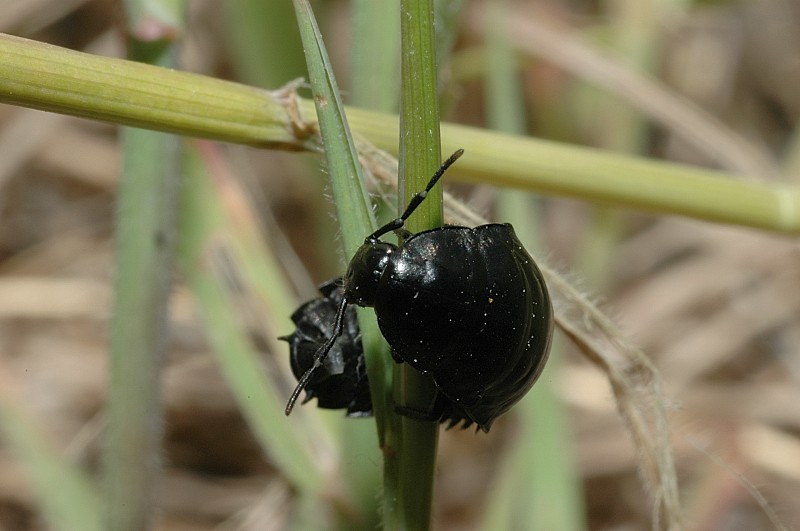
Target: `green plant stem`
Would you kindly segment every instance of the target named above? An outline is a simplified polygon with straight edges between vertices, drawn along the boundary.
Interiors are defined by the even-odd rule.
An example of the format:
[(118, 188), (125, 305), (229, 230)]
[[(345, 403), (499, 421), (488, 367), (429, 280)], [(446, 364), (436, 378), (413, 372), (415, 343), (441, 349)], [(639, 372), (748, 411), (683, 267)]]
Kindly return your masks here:
[(190, 136), (196, 136), (249, 144), (294, 146), (294, 149), (302, 149), (279, 94), (239, 84), (142, 63), (93, 55), (0, 33), (0, 78), (0, 101), (48, 111)]
[[(172, 280), (176, 234), (178, 185), (182, 171), (180, 164), (182, 141), (178, 136), (139, 129), (125, 128), (122, 132), (123, 159), (116, 219), (116, 255), (115, 301), (111, 327), (110, 354), (110, 382), (108, 395), (106, 445), (104, 457), (106, 528), (113, 531), (145, 529), (150, 526), (157, 507), (163, 415), (160, 388), (160, 375), (167, 344), (167, 307)], [(139, 18), (147, 13), (133, 8), (142, 6), (131, 1), (130, 57), (162, 66), (173, 66), (178, 44), (175, 40), (181, 29), (175, 20), (168, 22), (150, 18), (151, 28), (157, 26), (162, 33), (157, 39), (145, 41), (136, 38)], [(173, 6), (178, 20), (179, 6)]]
[[(315, 126), (313, 101), (292, 99), (290, 91), (270, 92), (202, 76), (78, 52), (6, 35), (0, 35), (0, 102), (180, 134), (290, 150), (309, 149)], [(800, 188), (778, 184), (740, 181), (726, 173), (505, 134), (458, 125), (441, 124), (445, 152), (462, 147), (472, 156), (464, 157), (450, 177), (471, 182), (486, 182), (658, 214), (678, 215), (793, 234), (800, 234)], [(397, 153), (397, 117), (359, 109), (347, 109), (350, 127), (382, 149)]]
[[(319, 122), (319, 128), (325, 150), (325, 156), (329, 173), (346, 256), (352, 257), (364, 242), (364, 238), (377, 228), (370, 201), (364, 184), (362, 172), (339, 92), (323, 42), (309, 3), (305, 0), (295, 0), (294, 4), (306, 56), (306, 61), (314, 96), (315, 109)], [(387, 361), (385, 357), (373, 349), (364, 348), (373, 402), (373, 408), (381, 446), (386, 445), (387, 417), (389, 409), (386, 388)], [(370, 317), (369, 311), (359, 311), (359, 322), (365, 347), (376, 346), (379, 334), (374, 316)]]
[(344, 114), (344, 109), (326, 52), (309, 4), (306, 0), (295, 0), (295, 6), (300, 26), (300, 31), (306, 53), (309, 75), (314, 94), (315, 109), (324, 146), (328, 172), (334, 175), (331, 179), (334, 200), (339, 213), (347, 213), (339, 218), (346, 256), (352, 256), (363, 243), (365, 235), (370, 233), (376, 226), (354, 144), (351, 139), (350, 129)]
[(159, 379), (167, 341), (167, 304), (172, 275), (177, 182), (180, 171), (175, 161), (180, 151), (180, 138), (150, 131), (126, 129), (122, 135), (124, 158), (117, 205), (115, 302), (111, 327), (110, 366), (105, 461), (105, 506), (108, 513), (108, 530), (146, 529), (155, 507), (162, 427)]
[[(310, 5), (307, 0), (295, 0), (294, 5), (314, 99), (316, 116), (319, 122), (319, 133), (321, 137), (346, 256), (351, 257), (364, 242), (365, 236), (375, 230), (376, 223), (366, 189), (358, 156), (345, 114), (340, 94), (327, 51)], [(358, 313), (377, 431), (378, 444), (386, 455), (392, 452), (386, 448), (394, 438), (391, 422), (388, 418), (394, 416), (390, 407), (387, 382), (392, 362), (378, 330), (374, 312), (361, 308)], [(364, 489), (377, 486), (378, 481), (373, 469), (361, 467), (356, 473), (358, 477), (348, 477), (347, 486), (363, 499), (369, 497), (374, 501), (374, 490), (365, 496)], [(343, 447), (343, 461), (350, 471), (354, 471), (353, 455), (364, 442), (364, 437), (360, 437), (356, 447)], [(363, 518), (367, 521), (373, 520), (379, 511), (368, 511), (375, 504), (367, 503), (363, 508), (367, 511)], [(394, 498), (391, 490), (384, 490), (384, 498)], [(373, 456), (374, 447), (358, 457)], [(391, 460), (385, 460), (384, 465), (389, 466)]]
[[(433, 25), (433, 2), (429, 0), (401, 0), (401, 82), (398, 211), (402, 212), (415, 193), (424, 189), (430, 177), (440, 165), (441, 157), (439, 126), (438, 81)], [(397, 479), (397, 497), (395, 501), (393, 529), (427, 529), (430, 525), (433, 491), (433, 480), (438, 434), (438, 424), (403, 417), (398, 462), (398, 478), (386, 478), (387, 483)], [(429, 410), (434, 401), (436, 391), (431, 378), (404, 364), (395, 369), (394, 399), (396, 404), (421, 411)], [(426, 200), (406, 222), (406, 229), (414, 233), (443, 225), (442, 189), (439, 184), (428, 195)]]

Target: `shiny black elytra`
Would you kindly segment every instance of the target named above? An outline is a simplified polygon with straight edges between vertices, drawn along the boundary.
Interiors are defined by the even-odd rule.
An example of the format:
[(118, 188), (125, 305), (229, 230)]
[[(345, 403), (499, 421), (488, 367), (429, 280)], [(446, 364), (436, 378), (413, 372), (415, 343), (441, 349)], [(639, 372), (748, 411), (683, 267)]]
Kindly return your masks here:
[[(286, 406), (286, 415), (290, 413), (301, 391), (308, 386), (343, 332), (349, 303), (374, 308), (381, 332), (391, 347), (394, 361), (407, 363), (418, 371), (431, 374), (437, 389), (437, 396), (429, 411), (419, 412), (400, 407), (399, 412), (418, 418), (446, 422), (453, 426), (461, 422), (465, 428), (475, 422), (482, 431), (488, 431), (493, 421), (524, 396), (541, 373), (549, 352), (553, 322), (551, 302), (540, 271), (517, 237), (511, 224), (489, 224), (476, 227), (445, 226), (411, 235), (402, 229), (406, 221), (449, 167), (464, 153), (459, 149), (442, 164), (424, 190), (413, 197), (403, 214), (368, 236), (351, 260), (344, 281), (344, 292), (326, 342), (319, 349), (312, 364), (301, 377)], [(395, 230), (408, 238), (400, 246), (380, 241), (380, 236)]]

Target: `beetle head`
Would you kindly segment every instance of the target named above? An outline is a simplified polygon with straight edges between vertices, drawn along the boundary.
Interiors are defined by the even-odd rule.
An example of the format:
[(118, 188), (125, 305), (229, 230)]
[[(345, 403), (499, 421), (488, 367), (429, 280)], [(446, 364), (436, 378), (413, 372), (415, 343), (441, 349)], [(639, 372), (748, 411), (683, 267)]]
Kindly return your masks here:
[(374, 305), (376, 291), (382, 274), (392, 254), (396, 250), (395, 246), (389, 243), (368, 239), (357, 251), (350, 262), (345, 278), (345, 291), (347, 300), (360, 306), (370, 307)]

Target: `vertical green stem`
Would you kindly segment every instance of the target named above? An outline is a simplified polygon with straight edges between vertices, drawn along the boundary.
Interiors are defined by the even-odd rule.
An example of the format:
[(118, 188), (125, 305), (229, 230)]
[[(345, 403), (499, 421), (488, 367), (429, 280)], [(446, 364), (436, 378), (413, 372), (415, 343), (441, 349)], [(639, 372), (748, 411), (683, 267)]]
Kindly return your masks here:
[[(399, 207), (401, 211), (416, 192), (422, 190), (441, 162), (439, 125), (438, 83), (433, 24), (433, 6), (431, 0), (402, 0), (401, 5), (401, 75), (400, 158), (400, 182)], [(398, 479), (396, 505), (398, 520), (395, 528), (426, 529), (430, 526), (430, 520), (438, 427), (435, 423), (421, 422), (404, 417), (400, 420), (402, 429), (398, 458)], [(421, 374), (406, 365), (401, 365), (395, 372), (395, 403), (423, 411), (431, 407), (435, 395), (435, 389), (429, 376)], [(413, 232), (440, 226), (443, 220), (441, 186), (437, 186), (406, 224), (407, 229)]]
[[(177, 196), (180, 168), (181, 139), (171, 135), (130, 128), (122, 130), (123, 160), (121, 182), (117, 208), (115, 301), (111, 333), (111, 354), (105, 460), (105, 485), (106, 529), (123, 531), (147, 529), (151, 525), (157, 500), (156, 494), (160, 469), (159, 459), (162, 428), (159, 377), (167, 341), (167, 306), (173, 270)], [(129, 5), (131, 16), (131, 58), (163, 66), (174, 66), (178, 17), (174, 20), (158, 19), (133, 2)], [(145, 24), (148, 32), (159, 30), (156, 40), (143, 40)]]

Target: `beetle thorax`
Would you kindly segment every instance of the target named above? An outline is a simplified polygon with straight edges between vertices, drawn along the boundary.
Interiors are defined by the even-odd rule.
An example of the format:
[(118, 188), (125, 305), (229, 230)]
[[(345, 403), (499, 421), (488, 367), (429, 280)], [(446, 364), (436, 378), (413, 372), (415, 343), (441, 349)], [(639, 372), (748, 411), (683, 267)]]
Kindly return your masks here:
[(375, 296), (381, 276), (396, 248), (394, 245), (376, 240), (372, 241), (367, 240), (358, 250), (350, 262), (345, 278), (345, 294), (348, 301), (357, 305), (369, 307), (374, 306)]

